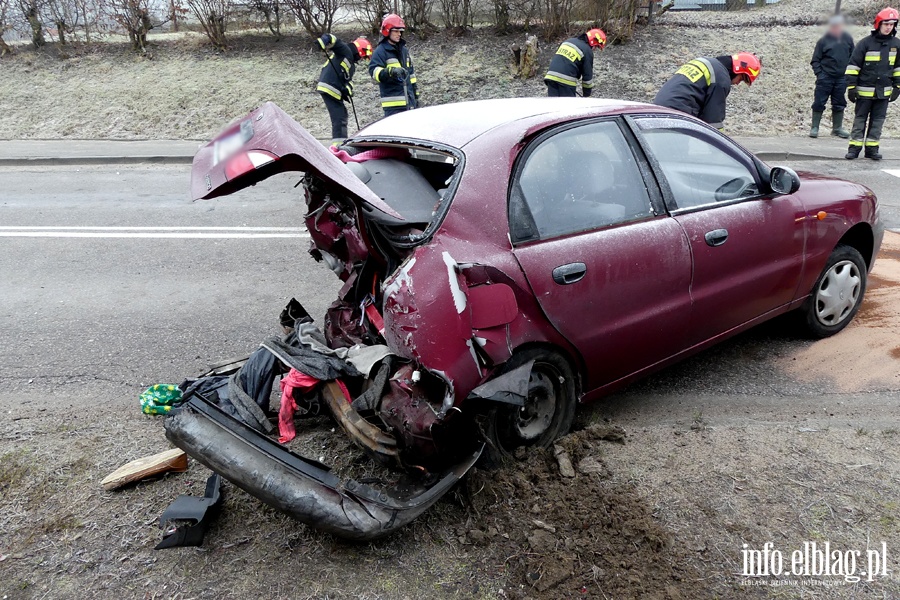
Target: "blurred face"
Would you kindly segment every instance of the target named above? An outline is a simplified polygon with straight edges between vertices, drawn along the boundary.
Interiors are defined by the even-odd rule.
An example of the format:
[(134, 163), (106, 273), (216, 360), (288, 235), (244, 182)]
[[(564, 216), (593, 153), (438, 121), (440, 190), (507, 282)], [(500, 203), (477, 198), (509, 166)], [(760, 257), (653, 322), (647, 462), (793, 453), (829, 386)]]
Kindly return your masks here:
[(402, 37), (403, 29), (394, 28), (389, 31), (389, 40), (394, 43), (399, 42)]
[(880, 24), (879, 30), (882, 35), (889, 35), (893, 30), (896, 24), (896, 21), (885, 21)]
[(837, 38), (841, 37), (844, 31), (844, 25), (839, 23), (830, 25), (828, 30), (830, 35)]

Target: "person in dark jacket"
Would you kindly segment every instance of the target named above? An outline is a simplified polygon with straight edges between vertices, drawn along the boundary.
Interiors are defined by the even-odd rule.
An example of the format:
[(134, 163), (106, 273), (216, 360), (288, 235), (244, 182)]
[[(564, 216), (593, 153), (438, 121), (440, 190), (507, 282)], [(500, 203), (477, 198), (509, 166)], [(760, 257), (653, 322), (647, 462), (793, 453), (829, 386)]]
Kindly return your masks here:
[(843, 118), (846, 105), (845, 93), (846, 87), (845, 71), (854, 48), (853, 38), (845, 31), (843, 15), (834, 15), (829, 21), (828, 31), (817, 43), (810, 63), (816, 76), (816, 82), (812, 107), (812, 124), (809, 136), (814, 138), (818, 137), (820, 124), (829, 96), (831, 100), (832, 118), (832, 129), (831, 134), (843, 138), (848, 138), (850, 133), (843, 128)]
[(900, 13), (891, 7), (882, 10), (875, 16), (873, 32), (857, 44), (846, 70), (848, 99), (856, 104), (854, 120), (846, 159), (856, 159), (862, 149), (865, 145), (865, 157), (875, 160), (881, 160), (880, 138), (889, 103), (900, 97), (900, 64), (896, 64), (900, 42), (896, 38), (896, 27)]
[(722, 129), (726, 115), (726, 100), (733, 86), (745, 81), (750, 86), (761, 73), (761, 63), (756, 55), (748, 52), (740, 52), (731, 56), (720, 56), (713, 58), (701, 57), (690, 61), (684, 65), (661, 87), (654, 100), (654, 104), (682, 111), (700, 119), (718, 129)]
[(374, 50), (369, 67), (369, 73), (379, 86), (382, 107), (385, 116), (417, 108), (419, 101), (419, 94), (416, 75), (409, 51), (402, 36), (405, 29), (405, 23), (399, 15), (389, 14), (383, 18), (381, 30), (383, 38)]
[(607, 36), (601, 29), (593, 28), (585, 33), (567, 40), (561, 44), (551, 60), (549, 69), (544, 79), (549, 97), (575, 97), (579, 80), (581, 81), (582, 95), (587, 98), (591, 95), (593, 86), (593, 55), (592, 50), (596, 48), (603, 49), (607, 42)]
[(372, 45), (367, 39), (360, 37), (351, 44), (346, 43), (330, 33), (325, 33), (318, 39), (318, 43), (328, 57), (321, 71), (317, 89), (324, 101), (331, 120), (332, 130), (332, 143), (339, 143), (347, 138), (348, 113), (344, 101), (351, 99), (353, 90), (352, 81), (358, 59), (368, 59), (372, 54)]

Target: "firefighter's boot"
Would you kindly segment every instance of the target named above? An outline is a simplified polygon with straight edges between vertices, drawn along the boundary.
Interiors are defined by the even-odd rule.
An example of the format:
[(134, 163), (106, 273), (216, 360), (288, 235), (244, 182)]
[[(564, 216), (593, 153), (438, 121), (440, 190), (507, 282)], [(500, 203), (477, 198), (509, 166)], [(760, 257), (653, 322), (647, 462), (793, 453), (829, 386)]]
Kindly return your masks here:
[(817, 138), (819, 134), (819, 130), (820, 124), (823, 114), (822, 112), (813, 111), (812, 116), (812, 123), (811, 128), (809, 133), (809, 137), (813, 138)]

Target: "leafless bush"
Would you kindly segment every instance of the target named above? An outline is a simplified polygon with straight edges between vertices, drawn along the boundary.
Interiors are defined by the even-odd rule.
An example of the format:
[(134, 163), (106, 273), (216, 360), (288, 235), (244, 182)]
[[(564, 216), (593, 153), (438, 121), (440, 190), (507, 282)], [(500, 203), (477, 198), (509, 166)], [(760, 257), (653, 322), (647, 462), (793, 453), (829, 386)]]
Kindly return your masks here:
[(0, 0), (0, 57), (1, 57), (12, 52), (11, 48), (3, 38), (4, 34), (13, 29), (12, 20), (12, 4), (11, 0)]
[(493, 16), (493, 23), (497, 32), (501, 34), (507, 33), (509, 29), (511, 13), (511, 6), (509, 0), (492, 0)]
[(151, 8), (148, 0), (108, 0), (107, 8), (110, 16), (127, 34), (134, 50), (145, 54), (147, 47), (147, 35), (153, 27), (151, 16)]
[(226, 35), (227, 24), (230, 16), (232, 6), (229, 0), (187, 0), (187, 4), (200, 24), (202, 29), (210, 41), (217, 50), (223, 51), (227, 48)]
[(429, 18), (432, 12), (434, 4), (434, 0), (402, 0), (400, 8), (407, 27), (417, 32), (419, 36), (424, 38), (430, 30), (434, 27)]
[(46, 44), (43, 29), (43, 23), (41, 17), (41, 5), (38, 0), (16, 0), (17, 7), (22, 17), (27, 23), (30, 30), (32, 42), (35, 47), (40, 47)]
[(335, 14), (340, 6), (340, 0), (285, 0), (288, 6), (299, 22), (310, 35), (317, 36), (332, 29)]
[(74, 35), (77, 28), (85, 26), (84, 20), (86, 16), (83, 11), (83, 4), (80, 4), (74, 0), (45, 0), (46, 11), (50, 21), (52, 22), (56, 29), (57, 38), (60, 45), (66, 45), (67, 41), (67, 35)]
[(261, 15), (264, 19), (269, 30), (276, 38), (280, 39), (281, 35), (281, 4), (280, 0), (248, 0), (247, 7), (252, 11)]
[(446, 29), (459, 34), (464, 33), (472, 24), (472, 0), (440, 0), (440, 15)]
[(351, 0), (348, 6), (362, 25), (368, 29), (372, 34), (377, 36), (380, 32), (380, 26), (383, 16), (388, 13), (392, 12), (393, 8), (390, 0)]

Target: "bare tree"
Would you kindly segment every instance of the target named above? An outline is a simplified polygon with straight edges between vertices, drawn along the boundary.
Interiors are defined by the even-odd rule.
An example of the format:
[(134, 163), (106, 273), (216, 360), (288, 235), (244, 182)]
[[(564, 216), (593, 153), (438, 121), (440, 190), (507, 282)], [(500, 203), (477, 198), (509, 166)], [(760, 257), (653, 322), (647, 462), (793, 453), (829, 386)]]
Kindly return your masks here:
[(340, 5), (340, 0), (285, 0), (288, 6), (304, 29), (312, 36), (317, 36), (330, 31), (334, 22), (334, 17)]
[(55, 26), (57, 31), (57, 38), (60, 45), (66, 45), (67, 41), (66, 34), (74, 35), (76, 28), (82, 24), (82, 12), (75, 0), (45, 0), (46, 11), (49, 18)]
[(46, 44), (43, 31), (43, 23), (41, 17), (41, 6), (38, 0), (16, 0), (18, 8), (22, 16), (27, 22), (31, 31), (32, 42), (35, 47), (40, 47)]
[(509, 31), (511, 7), (509, 0), (493, 0), (492, 4), (494, 16), (494, 26), (498, 34), (505, 34)]
[(187, 4), (199, 22), (205, 34), (216, 49), (222, 51), (227, 50), (226, 33), (227, 23), (233, 10), (230, 0), (187, 0)]
[(148, 0), (108, 0), (107, 8), (109, 15), (127, 34), (134, 50), (145, 54), (147, 47), (147, 35), (153, 27), (151, 19), (151, 8)]
[(247, 6), (253, 11), (259, 13), (264, 17), (266, 24), (270, 31), (276, 38), (280, 39), (281, 35), (281, 7), (280, 0), (248, 0)]
[(429, 20), (433, 8), (434, 0), (402, 0), (401, 4), (402, 14), (407, 27), (417, 32), (419, 36), (424, 38), (427, 33), (433, 26)]
[(3, 38), (4, 34), (12, 29), (12, 4), (11, 0), (0, 0), (0, 57), (1, 57), (12, 52), (11, 48)]
[(369, 29), (373, 35), (380, 34), (380, 27), (383, 16), (393, 10), (390, 0), (353, 0), (350, 5), (356, 16), (363, 26)]
[(446, 29), (456, 34), (462, 34), (466, 32), (471, 25), (472, 17), (472, 4), (471, 0), (440, 0), (440, 14)]

